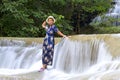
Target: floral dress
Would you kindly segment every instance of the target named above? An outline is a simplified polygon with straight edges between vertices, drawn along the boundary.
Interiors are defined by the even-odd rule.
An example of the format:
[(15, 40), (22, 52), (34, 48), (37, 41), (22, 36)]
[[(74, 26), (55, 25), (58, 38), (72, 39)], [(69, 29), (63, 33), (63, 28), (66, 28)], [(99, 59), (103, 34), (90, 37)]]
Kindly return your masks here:
[(54, 52), (54, 33), (59, 31), (57, 27), (54, 25), (50, 26), (49, 27), (47, 26), (45, 27), (46, 33), (46, 35), (44, 39), (43, 46), (42, 60), (42, 63), (48, 65), (52, 65)]

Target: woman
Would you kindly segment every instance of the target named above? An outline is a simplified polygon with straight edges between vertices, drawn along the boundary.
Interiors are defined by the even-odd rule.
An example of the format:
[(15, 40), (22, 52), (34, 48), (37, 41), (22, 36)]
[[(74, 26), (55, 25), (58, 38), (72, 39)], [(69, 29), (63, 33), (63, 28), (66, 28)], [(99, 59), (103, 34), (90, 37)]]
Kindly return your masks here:
[(58, 33), (60, 36), (65, 37), (67, 36), (65, 35), (61, 32), (59, 30), (54, 24), (55, 22), (55, 20), (53, 16), (49, 16), (46, 20), (46, 21), (43, 22), (42, 26), (45, 30), (46, 31), (46, 35), (44, 39), (43, 46), (42, 60), (42, 65), (43, 63), (42, 69), (41, 67), (40, 72), (45, 70), (47, 67), (47, 65), (52, 65), (53, 60), (54, 48), (54, 33)]

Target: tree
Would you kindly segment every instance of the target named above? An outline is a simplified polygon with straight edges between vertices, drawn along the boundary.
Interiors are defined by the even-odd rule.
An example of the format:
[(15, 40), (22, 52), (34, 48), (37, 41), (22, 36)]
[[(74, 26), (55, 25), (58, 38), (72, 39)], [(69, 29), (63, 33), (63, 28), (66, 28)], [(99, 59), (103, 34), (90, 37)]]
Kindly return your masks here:
[(111, 4), (112, 0), (49, 0), (55, 5), (49, 5), (53, 12), (64, 15), (65, 17), (65, 19), (69, 20), (69, 22), (73, 27), (75, 33), (79, 34), (81, 31), (80, 32), (81, 28), (82, 27), (89, 26), (89, 24), (97, 15), (102, 14), (108, 11), (108, 10), (111, 6)]
[(66, 30), (67, 28), (66, 35), (70, 29), (71, 31), (71, 27), (66, 21), (66, 23), (64, 22), (65, 20), (63, 15), (59, 15), (55, 13), (50, 9), (49, 8), (48, 4), (50, 3), (49, 1), (41, 0), (2, 0), (2, 3), (0, 5), (0, 9), (1, 13), (0, 14), (1, 14), (0, 18), (1, 36), (19, 36), (26, 37), (24, 36), (34, 37), (43, 36), (45, 33), (44, 29), (41, 28), (41, 25), (44, 19), (45, 20), (49, 15), (53, 15), (57, 20), (57, 21), (56, 25), (61, 29), (62, 29), (61, 27), (62, 23), (63, 25), (67, 25), (67, 27), (63, 29), (65, 29)]
[(75, 4), (74, 5), (74, 9), (72, 17), (72, 22), (74, 23), (72, 23), (74, 27), (75, 32), (78, 33), (82, 32), (81, 27), (85, 27), (86, 25), (86, 27), (90, 25), (89, 24), (96, 16), (104, 13), (107, 12), (111, 5), (110, 2), (111, 4), (111, 0), (80, 0), (80, 2)]
[(92, 19), (98, 15), (103, 13), (107, 11), (110, 6), (110, 0), (2, 0), (0, 4), (0, 36), (23, 37), (37, 37), (44, 36), (45, 32), (43, 28), (41, 26), (42, 22), (50, 15), (53, 15), (56, 19), (57, 20), (56, 24), (59, 29), (66, 34), (79, 33), (81, 32), (81, 27), (83, 27), (88, 26)]

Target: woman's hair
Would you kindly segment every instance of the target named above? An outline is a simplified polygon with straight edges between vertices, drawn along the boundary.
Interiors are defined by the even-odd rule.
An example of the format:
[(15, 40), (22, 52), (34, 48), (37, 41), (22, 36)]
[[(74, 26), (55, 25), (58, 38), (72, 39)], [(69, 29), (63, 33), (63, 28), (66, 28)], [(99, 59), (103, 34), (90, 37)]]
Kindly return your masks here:
[(49, 22), (49, 19), (52, 19), (54, 22), (54, 19), (53, 18), (48, 18), (48, 20)]

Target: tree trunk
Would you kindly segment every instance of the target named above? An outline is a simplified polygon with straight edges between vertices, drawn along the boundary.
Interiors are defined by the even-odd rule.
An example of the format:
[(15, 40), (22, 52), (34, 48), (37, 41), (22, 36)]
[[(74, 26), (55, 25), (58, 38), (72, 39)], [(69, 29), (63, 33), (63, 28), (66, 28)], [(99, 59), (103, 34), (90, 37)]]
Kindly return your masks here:
[(78, 33), (80, 33), (80, 13), (78, 13), (77, 25), (78, 29)]

